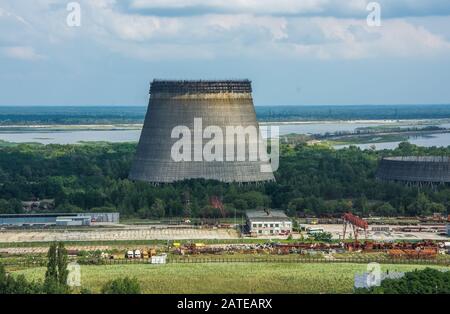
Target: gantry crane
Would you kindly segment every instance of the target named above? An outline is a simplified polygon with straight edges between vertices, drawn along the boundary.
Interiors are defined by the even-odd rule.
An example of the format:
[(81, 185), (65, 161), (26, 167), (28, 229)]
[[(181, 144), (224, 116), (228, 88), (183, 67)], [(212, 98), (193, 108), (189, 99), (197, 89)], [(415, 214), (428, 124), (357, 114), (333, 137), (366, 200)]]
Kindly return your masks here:
[(352, 214), (353, 213), (345, 213), (342, 218), (343, 220), (343, 240), (345, 240), (345, 238), (347, 226), (349, 224), (352, 226), (355, 239), (355, 242), (358, 242), (358, 233), (362, 230), (364, 231), (365, 237), (367, 239), (367, 235), (368, 223), (364, 220), (357, 216)]

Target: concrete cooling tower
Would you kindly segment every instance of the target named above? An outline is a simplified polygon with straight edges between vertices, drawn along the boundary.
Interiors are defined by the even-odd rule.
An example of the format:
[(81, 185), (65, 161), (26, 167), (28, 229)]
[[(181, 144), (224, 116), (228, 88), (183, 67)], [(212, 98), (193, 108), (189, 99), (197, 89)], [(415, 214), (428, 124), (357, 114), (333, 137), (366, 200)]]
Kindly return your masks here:
[(420, 185), (428, 184), (432, 185), (436, 183), (450, 183), (450, 157), (444, 156), (404, 156), (402, 157), (386, 157), (381, 160), (378, 167), (376, 175), (377, 179), (384, 181), (394, 181), (408, 183), (412, 183)]
[[(261, 171), (262, 167), (270, 167), (270, 162), (260, 158), (256, 160), (250, 157), (250, 153), (255, 153), (255, 149), (265, 149), (259, 130), (252, 98), (251, 82), (247, 80), (205, 81), (154, 80), (151, 84), (149, 104), (143, 128), (135, 157), (130, 173), (129, 179), (154, 183), (166, 183), (189, 179), (195, 179), (199, 178), (216, 180), (224, 182), (252, 182), (273, 181), (274, 177), (271, 171)], [(203, 131), (218, 129), (223, 130), (223, 159), (205, 160), (202, 155), (201, 149), (214, 137), (212, 133), (205, 137)], [(193, 140), (189, 146), (185, 145), (180, 151), (192, 156), (190, 160), (185, 158), (181, 161), (174, 157), (174, 148), (183, 136), (174, 131), (180, 127), (184, 135), (190, 135)], [(256, 138), (248, 136), (233, 136), (236, 142), (230, 146), (226, 133), (227, 127), (256, 129), (258, 135)], [(238, 144), (244, 144), (246, 148), (245, 159), (237, 158)], [(215, 147), (212, 151), (221, 155), (219, 147)], [(233, 150), (235, 155), (230, 159)]]

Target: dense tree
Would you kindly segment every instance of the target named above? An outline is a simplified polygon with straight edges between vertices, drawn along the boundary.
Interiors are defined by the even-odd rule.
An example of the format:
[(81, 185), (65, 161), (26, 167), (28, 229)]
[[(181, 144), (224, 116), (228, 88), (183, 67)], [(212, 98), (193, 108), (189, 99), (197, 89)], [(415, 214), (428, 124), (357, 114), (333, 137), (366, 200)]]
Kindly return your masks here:
[(22, 275), (14, 276), (7, 274), (2, 264), (0, 267), (0, 294), (36, 294), (40, 293), (57, 294), (67, 293), (70, 292), (66, 283), (68, 274), (67, 265), (67, 253), (62, 243), (58, 244), (54, 243), (49, 247), (47, 269), (45, 276), (44, 282), (30, 282)]
[(390, 217), (388, 216), (393, 216), (397, 213), (395, 209), (391, 204), (386, 202), (387, 203), (382, 203), (380, 206), (375, 208), (375, 214), (381, 216), (385, 216)]
[(50, 198), (55, 200), (55, 212), (118, 211), (124, 217), (160, 218), (165, 217), (203, 217), (222, 216), (222, 212), (210, 207), (210, 196), (218, 196), (224, 204), (226, 216), (242, 215), (246, 209), (270, 207), (286, 210), (292, 215), (337, 215), (350, 210), (360, 215), (428, 215), (434, 212), (446, 213), (450, 207), (450, 187), (442, 185), (435, 189), (410, 187), (397, 183), (386, 183), (375, 180), (375, 173), (379, 157), (383, 156), (412, 154), (429, 155), (450, 155), (450, 148), (422, 148), (404, 142), (395, 150), (376, 151), (368, 150), (363, 151), (355, 147), (338, 150), (321, 146), (309, 146), (302, 144), (281, 146), (280, 168), (275, 174), (277, 182), (260, 185), (242, 185), (203, 180), (192, 180), (155, 186), (141, 182), (131, 182), (127, 178), (135, 150), (135, 144), (123, 143), (82, 145), (21, 145), (0, 147), (0, 214), (21, 213), (21, 200)]
[(158, 198), (157, 198), (153, 204), (152, 205), (150, 210), (150, 214), (152, 217), (156, 217), (159, 218), (164, 217), (165, 213), (165, 208), (164, 201)]
[(47, 293), (63, 293), (68, 290), (67, 283), (68, 272), (67, 267), (68, 262), (67, 252), (65, 248), (63, 243), (52, 243), (49, 248), (48, 255), (48, 260), (46, 274), (45, 272), (44, 288)]
[(0, 294), (36, 294), (44, 292), (43, 287), (40, 283), (36, 282), (28, 282), (24, 276), (25, 275), (19, 275), (15, 277), (8, 275), (5, 270), (3, 265), (0, 265)]
[(52, 243), (49, 248), (47, 256), (48, 260), (47, 265), (47, 269), (45, 275), (45, 280), (46, 284), (50, 285), (55, 283), (58, 282), (58, 270), (57, 249), (57, 245), (56, 243)]
[(68, 267), (68, 260), (67, 251), (64, 246), (64, 243), (60, 242), (58, 243), (57, 252), (57, 259), (58, 279), (58, 283), (62, 286), (66, 286), (67, 284), (68, 272), (67, 265)]
[(314, 235), (313, 236), (314, 241), (323, 242), (328, 242), (326, 243), (332, 242), (332, 234), (328, 232), (321, 232)]
[(435, 269), (427, 268), (423, 270), (416, 270), (412, 272), (407, 272), (404, 277), (397, 279), (387, 279), (383, 280), (380, 286), (367, 289), (357, 289), (356, 292), (359, 293), (391, 294), (450, 294), (450, 272), (446, 271), (442, 271)]
[(109, 281), (102, 287), (102, 294), (140, 294), (141, 292), (140, 284), (136, 278), (131, 279), (127, 277), (123, 278), (120, 278)]

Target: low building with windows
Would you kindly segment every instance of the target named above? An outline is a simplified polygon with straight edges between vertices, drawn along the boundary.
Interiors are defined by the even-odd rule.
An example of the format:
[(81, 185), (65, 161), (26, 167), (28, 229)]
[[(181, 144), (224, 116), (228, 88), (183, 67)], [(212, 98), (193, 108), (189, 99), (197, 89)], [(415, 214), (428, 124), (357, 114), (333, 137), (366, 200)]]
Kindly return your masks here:
[(280, 210), (254, 210), (252, 211), (247, 211), (246, 216), (247, 229), (252, 236), (260, 236), (283, 235), (289, 235), (292, 231), (292, 222), (288, 216), (284, 212)]
[(91, 224), (91, 217), (89, 216), (58, 216), (56, 219), (56, 225), (59, 226), (90, 226)]
[(41, 226), (50, 226), (54, 225), (63, 226), (87, 226), (98, 223), (107, 224), (112, 224), (119, 223), (120, 214), (116, 212), (110, 213), (50, 213), (28, 214), (6, 214), (0, 215), (0, 226), (22, 227)]

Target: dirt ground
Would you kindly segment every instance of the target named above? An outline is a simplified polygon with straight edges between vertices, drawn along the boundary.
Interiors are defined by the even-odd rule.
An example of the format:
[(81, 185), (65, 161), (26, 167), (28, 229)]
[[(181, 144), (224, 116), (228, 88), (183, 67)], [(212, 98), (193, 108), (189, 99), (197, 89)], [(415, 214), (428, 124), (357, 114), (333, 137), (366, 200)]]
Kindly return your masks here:
[(150, 225), (145, 227), (141, 226), (137, 227), (131, 226), (124, 229), (87, 229), (86, 231), (62, 230), (4, 230), (0, 231), (0, 242), (37, 242), (60, 241), (96, 241), (127, 240), (152, 240), (193, 239), (229, 239), (238, 238), (237, 232), (233, 229), (205, 229), (183, 228), (152, 228)]
[[(11, 255), (28, 254), (46, 254), (48, 251), (49, 247), (48, 246), (46, 247), (18, 247), (4, 248), (0, 248), (0, 253), (13, 254)], [(109, 246), (67, 246), (66, 249), (71, 250), (94, 251), (105, 251), (111, 249), (111, 247)]]
[[(62, 241), (102, 241), (125, 240), (164, 240), (215, 239), (238, 239), (239, 236), (235, 229), (215, 229), (209, 228), (199, 229), (188, 227), (178, 227), (159, 225), (155, 226), (149, 225), (141, 226), (123, 225), (119, 227), (106, 229), (104, 228), (93, 228), (82, 230), (0, 230), (0, 242), (39, 242)], [(447, 240), (450, 238), (431, 232), (393, 232), (392, 229), (399, 227), (394, 225), (384, 227), (389, 227), (391, 231), (387, 232), (371, 231), (372, 227), (369, 225), (368, 238), (379, 241), (406, 240)], [(323, 228), (324, 231), (332, 233), (334, 239), (342, 239), (343, 226), (338, 224), (319, 224), (317, 225), (305, 225), (306, 227)], [(271, 239), (285, 239), (287, 236), (272, 236)], [(348, 228), (346, 239), (350, 235), (354, 238), (350, 227)], [(294, 234), (293, 238), (301, 238), (300, 234)], [(306, 237), (306, 231), (302, 233)]]

